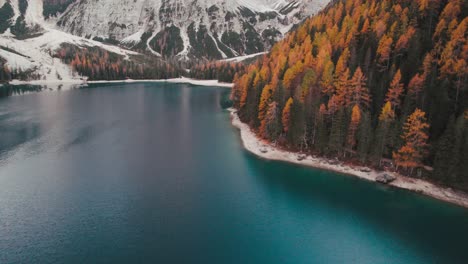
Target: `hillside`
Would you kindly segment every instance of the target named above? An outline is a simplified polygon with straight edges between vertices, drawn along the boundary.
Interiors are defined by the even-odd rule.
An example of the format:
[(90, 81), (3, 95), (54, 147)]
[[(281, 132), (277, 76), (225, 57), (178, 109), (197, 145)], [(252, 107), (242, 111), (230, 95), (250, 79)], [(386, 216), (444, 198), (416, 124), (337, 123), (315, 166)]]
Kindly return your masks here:
[(55, 3), (55, 10), (62, 10), (58, 7), (68, 1), (45, 1), (43, 6), (43, 1), (27, 0), (16, 1), (10, 0), (0, 1), (0, 82), (7, 82), (12, 80), (31, 81), (38, 84), (51, 82), (60, 83), (67, 83), (82, 82), (87, 79), (92, 80), (114, 80), (130, 78), (137, 79), (155, 79), (177, 77), (181, 74), (177, 65), (172, 65), (158, 57), (139, 52), (132, 51), (127, 48), (77, 36), (64, 32), (56, 28), (53, 21), (47, 20), (45, 15), (51, 12), (51, 5)]
[(249, 68), (246, 74), (237, 76), (232, 98), (242, 121), (249, 124), (256, 131), (258, 136), (287, 148), (344, 160), (351, 163), (367, 164), (381, 169), (396, 170), (404, 174), (424, 178), (461, 189), (468, 190), (468, 98), (467, 94), (468, 82), (467, 2), (458, 0), (448, 1), (403, 0), (399, 1), (354, 0), (350, 1), (335, 1), (319, 14), (305, 21), (301, 26), (272, 48), (271, 52)]
[(321, 9), (329, 0), (273, 0), (234, 1), (214, 0), (204, 1), (170, 0), (161, 1), (151, 0), (86, 1), (66, 0), (0, 0), (0, 82), (15, 80), (50, 82), (79, 82), (85, 79), (102, 79), (107, 80), (131, 78), (163, 78), (181, 76), (181, 63), (190, 68), (196, 63), (254, 54), (268, 50), (294, 26), (310, 15)]
[(189, 0), (102, 0), (100, 1), (74, 1), (70, 6), (68, 1), (63, 3), (69, 8), (57, 17), (57, 24), (60, 29), (75, 35), (115, 43), (120, 43), (134, 50), (147, 50), (158, 56), (167, 57), (176, 56), (181, 59), (220, 59), (256, 53), (267, 50), (297, 23), (324, 7), (329, 0), (253, 0), (249, 1), (241, 0), (230, 1), (218, 0), (195, 1)]

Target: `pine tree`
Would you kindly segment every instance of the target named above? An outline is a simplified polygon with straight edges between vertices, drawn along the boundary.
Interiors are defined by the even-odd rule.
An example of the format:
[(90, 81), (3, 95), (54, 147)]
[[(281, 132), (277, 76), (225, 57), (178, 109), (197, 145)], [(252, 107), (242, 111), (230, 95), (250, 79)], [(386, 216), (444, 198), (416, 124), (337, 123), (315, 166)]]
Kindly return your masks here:
[[(459, 162), (458, 174), (457, 183), (458, 184), (454, 186), (459, 186), (465, 190), (466, 191), (468, 191), (468, 162)], [(463, 119), (463, 134), (461, 134), (462, 148), (460, 158), (464, 157), (468, 157), (468, 110), (467, 110)]]
[(382, 157), (388, 151), (386, 151), (388, 140), (388, 133), (395, 118), (395, 113), (392, 108), (391, 102), (387, 102), (382, 109), (382, 111), (379, 117), (379, 122), (375, 134), (375, 147), (373, 153), (373, 157), (374, 161), (381, 165)]
[(452, 116), (444, 133), (437, 142), (435, 155), (434, 162), (434, 174), (435, 178), (446, 183), (452, 183), (456, 180), (457, 169), (459, 162), (461, 147), (459, 140), (456, 136), (456, 129), (455, 120)]
[(359, 126), (357, 135), (358, 141), (358, 145), (357, 149), (359, 157), (361, 161), (362, 162), (366, 162), (368, 157), (369, 149), (371, 144), (372, 138), (372, 128), (370, 115), (366, 112), (365, 111), (362, 115), (362, 121), (361, 121)]
[(317, 147), (318, 151), (322, 153), (326, 152), (326, 148), (328, 144), (328, 132), (325, 118), (328, 112), (325, 105), (321, 103), (320, 107), (317, 120), (317, 134), (316, 138), (313, 142), (313, 144)]
[(334, 117), (332, 123), (330, 134), (329, 144), (328, 145), (330, 154), (331, 153), (338, 154), (342, 153), (343, 147), (345, 140), (346, 135), (345, 130), (346, 132), (345, 123), (345, 113), (343, 108), (342, 108), (337, 111), (337, 112)]
[(279, 117), (279, 110), (277, 102), (273, 102), (269, 104), (267, 112), (261, 126), (264, 128), (260, 131), (264, 131), (263, 132), (262, 136), (267, 139), (274, 141), (278, 138), (281, 133), (281, 123)]
[(289, 141), (296, 147), (301, 146), (301, 148), (306, 147), (307, 149), (307, 141), (305, 128), (305, 119), (303, 105), (300, 100), (294, 100), (291, 106), (290, 118), (289, 127), (290, 127), (287, 136), (289, 137)]

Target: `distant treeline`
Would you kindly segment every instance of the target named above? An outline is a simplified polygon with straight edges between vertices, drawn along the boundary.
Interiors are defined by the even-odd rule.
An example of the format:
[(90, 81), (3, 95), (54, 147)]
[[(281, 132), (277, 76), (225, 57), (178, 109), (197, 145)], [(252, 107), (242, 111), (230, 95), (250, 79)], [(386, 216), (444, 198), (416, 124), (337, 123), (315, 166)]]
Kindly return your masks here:
[(210, 62), (204, 62), (198, 63), (190, 67), (190, 74), (189, 74), (191, 78), (207, 80), (217, 80), (221, 82), (232, 83), (236, 75), (243, 75), (246, 69), (246, 65), (242, 63), (231, 62), (213, 61)]
[(68, 44), (63, 44), (61, 48), (55, 52), (55, 56), (59, 58), (65, 63), (71, 65), (73, 69), (81, 75), (89, 78), (89, 80), (113, 80), (136, 79), (164, 79), (180, 77), (183, 71), (179, 67), (165, 61), (151, 56), (137, 55), (125, 59), (125, 56), (110, 52), (98, 47), (79, 47)]
[(33, 85), (23, 85), (19, 86), (15, 85), (5, 85), (5, 84), (0, 86), (0, 98), (7, 97), (14, 95), (18, 95), (31, 92), (38, 92), (44, 90), (45, 88), (41, 86)]
[(21, 69), (13, 69), (13, 70), (7, 65), (5, 60), (0, 57), (0, 83), (5, 83), (10, 81), (14, 79), (25, 81), (30, 80), (37, 80), (41, 78), (38, 74), (34, 73), (34, 69), (23, 70)]

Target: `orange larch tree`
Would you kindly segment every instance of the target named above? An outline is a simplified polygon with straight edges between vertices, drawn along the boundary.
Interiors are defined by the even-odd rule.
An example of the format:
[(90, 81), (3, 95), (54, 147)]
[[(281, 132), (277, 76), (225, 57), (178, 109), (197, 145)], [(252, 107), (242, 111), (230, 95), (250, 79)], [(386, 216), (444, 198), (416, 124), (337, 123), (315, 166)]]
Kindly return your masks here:
[(422, 90), (424, 83), (425, 79), (423, 78), (425, 77), (420, 74), (416, 74), (410, 81), (408, 85), (408, 95), (412, 97), (414, 99), (419, 95)]
[(401, 72), (402, 71), (398, 70), (390, 84), (390, 87), (386, 95), (386, 102), (390, 102), (392, 105), (394, 110), (400, 107), (401, 103), (401, 97), (403, 92), (403, 88), (404, 86), (402, 82), (401, 84)]
[(261, 123), (264, 120), (267, 109), (268, 111), (268, 106), (270, 103), (273, 92), (273, 87), (269, 84), (264, 87), (262, 91), (258, 109), (258, 118)]
[(333, 77), (334, 71), (334, 65), (333, 63), (330, 59), (325, 66), (322, 74), (320, 83), (322, 87), (322, 93), (324, 94), (331, 95), (335, 92), (334, 85), (334, 75)]
[(426, 152), (427, 148), (428, 135), (427, 131), (429, 127), (424, 112), (417, 108), (412, 115), (410, 115), (403, 128), (403, 133), (402, 138), (404, 141), (404, 145), (398, 151), (393, 153), (393, 158), (397, 166), (398, 167), (402, 167), (406, 169), (411, 168), (411, 173), (414, 168), (422, 166), (422, 162)]
[(348, 131), (347, 143), (349, 147), (350, 150), (353, 150), (356, 145), (356, 132), (358, 128), (361, 121), (361, 112), (360, 108), (358, 104), (354, 105), (354, 106), (352, 110), (351, 119)]
[(350, 82), (350, 96), (346, 102), (347, 106), (352, 106), (359, 105), (361, 109), (368, 109), (370, 105), (371, 100), (367, 86), (367, 80), (362, 71), (360, 67), (358, 67), (355, 72)]
[(338, 78), (335, 82), (335, 92), (338, 100), (337, 102), (340, 107), (342, 106), (346, 106), (346, 101), (347, 103), (350, 99), (350, 72), (348, 68), (346, 68), (344, 72), (338, 76)]
[(291, 96), (286, 103), (282, 113), (282, 119), (283, 131), (286, 133), (288, 133), (290, 126), (291, 108), (294, 102), (293, 98)]
[(385, 35), (381, 38), (381, 39), (378, 46), (377, 52), (379, 65), (381, 66), (383, 70), (387, 70), (389, 68), (390, 62), (390, 55), (391, 55), (393, 39), (392, 38)]

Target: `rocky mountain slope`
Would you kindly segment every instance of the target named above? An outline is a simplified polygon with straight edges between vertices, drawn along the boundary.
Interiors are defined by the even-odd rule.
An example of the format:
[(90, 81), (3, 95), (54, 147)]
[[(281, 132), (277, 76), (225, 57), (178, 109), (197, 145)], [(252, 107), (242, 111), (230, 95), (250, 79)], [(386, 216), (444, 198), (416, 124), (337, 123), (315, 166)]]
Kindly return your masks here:
[(45, 20), (43, 14), (44, 11), (42, 1), (34, 0), (0, 0), (0, 82), (9, 79), (4, 76), (8, 72), (10, 78), (32, 80), (36, 82), (59, 82), (63, 83), (78, 82), (82, 82), (81, 77), (68, 65), (59, 60), (55, 55), (56, 51), (63, 45), (67, 44), (79, 47), (94, 47), (99, 48), (126, 58), (140, 54), (114, 45), (110, 45), (76, 36), (67, 33), (54, 28), (54, 25)]
[(146, 49), (156, 54), (164, 57), (175, 56), (186, 58), (196, 58), (219, 59), (251, 54), (267, 50), (296, 24), (306, 17), (320, 10), (329, 0), (217, 0), (84, 0), (71, 3), (64, 1), (68, 8), (64, 13), (58, 15), (57, 24), (62, 30), (79, 36), (112, 42), (121, 42), (130, 48), (139, 50)]
[(267, 51), (274, 43), (282, 38), (294, 25), (299, 23), (306, 17), (320, 10), (330, 0), (203, 0), (24, 0), (0, 0), (0, 68), (8, 67), (8, 71), (20, 70), (37, 79), (62, 81), (77, 79), (71, 67), (56, 59), (54, 54), (65, 43), (81, 47), (97, 47), (122, 56), (145, 54), (151, 54), (162, 59), (173, 58), (182, 60), (199, 59), (216, 60), (248, 55)]

